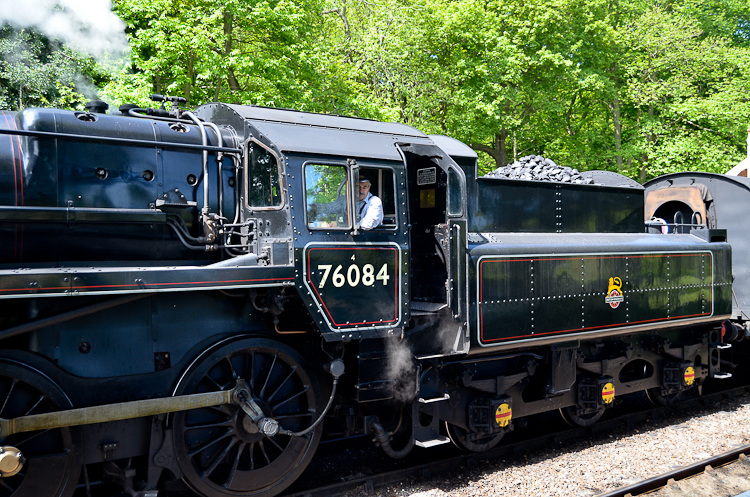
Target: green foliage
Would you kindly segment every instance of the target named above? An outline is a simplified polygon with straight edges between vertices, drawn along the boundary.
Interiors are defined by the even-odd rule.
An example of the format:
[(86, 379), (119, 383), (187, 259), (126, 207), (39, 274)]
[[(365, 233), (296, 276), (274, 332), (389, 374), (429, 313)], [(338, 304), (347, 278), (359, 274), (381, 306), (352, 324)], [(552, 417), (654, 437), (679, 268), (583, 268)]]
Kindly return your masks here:
[(211, 101), (284, 107), (403, 122), (429, 133), (448, 134), (469, 144), (480, 153), (480, 168), (485, 171), (529, 154), (541, 154), (579, 170), (610, 169), (643, 180), (668, 172), (693, 169), (723, 172), (745, 157), (746, 131), (750, 121), (750, 6), (745, 0), (632, 1), (610, 0), (251, 0), (115, 0), (115, 12), (126, 22), (133, 55), (128, 70), (106, 77), (95, 63), (31, 32), (6, 29), (0, 33), (0, 101), (6, 108), (30, 105), (80, 106), (83, 101), (77, 81), (81, 73), (94, 82), (111, 104), (133, 103), (148, 107), (151, 92), (185, 96), (193, 107)]
[(95, 85), (104, 83), (107, 77), (92, 58), (74, 51), (55, 40), (51, 40), (32, 29), (20, 29), (11, 25), (4, 25), (0, 30), (0, 108), (18, 110), (28, 107), (52, 107), (82, 109), (85, 102), (96, 95)]

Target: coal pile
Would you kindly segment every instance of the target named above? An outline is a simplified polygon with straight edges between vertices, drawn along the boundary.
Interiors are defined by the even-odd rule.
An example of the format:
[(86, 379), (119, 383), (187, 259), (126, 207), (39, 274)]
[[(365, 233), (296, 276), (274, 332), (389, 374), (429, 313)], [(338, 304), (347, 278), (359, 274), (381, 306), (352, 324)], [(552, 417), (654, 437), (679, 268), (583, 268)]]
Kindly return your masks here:
[(539, 155), (530, 155), (524, 157), (510, 165), (498, 168), (484, 176), (488, 178), (514, 179), (523, 180), (556, 182), (578, 184), (596, 184), (593, 179), (584, 177), (577, 169), (559, 166), (552, 160)]

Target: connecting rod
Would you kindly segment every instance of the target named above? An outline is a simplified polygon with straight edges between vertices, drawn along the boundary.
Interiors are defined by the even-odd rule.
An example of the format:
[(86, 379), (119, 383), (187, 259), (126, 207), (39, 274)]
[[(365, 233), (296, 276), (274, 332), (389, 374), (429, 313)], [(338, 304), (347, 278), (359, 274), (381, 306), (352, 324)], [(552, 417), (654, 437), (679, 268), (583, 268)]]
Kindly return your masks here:
[(127, 402), (52, 412), (43, 414), (31, 415), (10, 419), (0, 418), (0, 437), (4, 438), (17, 433), (27, 432), (107, 422), (148, 416), (225, 404), (232, 404), (237, 395), (247, 390), (243, 383), (230, 390)]

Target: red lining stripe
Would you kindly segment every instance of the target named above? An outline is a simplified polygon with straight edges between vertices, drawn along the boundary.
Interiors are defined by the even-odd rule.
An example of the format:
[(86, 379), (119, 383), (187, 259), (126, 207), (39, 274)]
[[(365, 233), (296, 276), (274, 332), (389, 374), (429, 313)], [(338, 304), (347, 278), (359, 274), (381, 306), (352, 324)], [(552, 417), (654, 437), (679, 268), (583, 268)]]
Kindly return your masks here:
[(702, 257), (713, 254), (704, 253), (682, 254), (670, 254), (652, 254), (592, 257), (586, 257), (570, 256), (543, 258), (494, 259), (482, 260), (479, 265), (479, 296), (478, 311), (480, 323), (480, 341), (483, 343), (490, 343), (524, 338), (544, 336), (558, 334), (580, 332), (654, 322), (661, 321), (669, 321), (711, 315), (711, 312), (689, 315), (677, 316), (630, 322), (553, 331), (492, 339), (484, 339), (484, 332), (482, 306), (483, 298), (483, 266), (486, 261), (490, 263), (509, 262), (557, 261), (581, 260), (623, 259), (648, 258), (681, 257)]
[[(182, 285), (189, 286), (205, 284), (236, 283), (265, 282), (272, 281), (293, 281), (295, 278), (268, 278), (264, 279), (230, 280), (212, 280), (202, 281), (180, 282), (150, 283), (145, 283), (141, 285), (135, 283), (124, 285), (102, 285), (80, 286), (46, 287), (42, 287), (33, 289), (35, 294), (45, 290), (95, 289), (108, 288), (121, 288), (142, 287), (145, 289), (156, 286), (169, 286)], [(19, 291), (29, 292), (30, 288), (16, 288), (14, 289), (0, 289), (0, 292), (8, 292)]]

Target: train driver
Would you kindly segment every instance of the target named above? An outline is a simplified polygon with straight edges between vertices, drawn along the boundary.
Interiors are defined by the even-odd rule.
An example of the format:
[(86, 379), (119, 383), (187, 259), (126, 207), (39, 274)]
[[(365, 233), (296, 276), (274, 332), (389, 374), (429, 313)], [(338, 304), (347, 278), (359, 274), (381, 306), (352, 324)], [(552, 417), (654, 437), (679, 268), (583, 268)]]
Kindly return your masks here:
[(383, 209), (382, 202), (379, 197), (375, 196), (370, 192), (371, 184), (370, 180), (365, 175), (360, 175), (359, 186), (358, 216), (360, 220), (360, 227), (365, 230), (369, 230), (378, 226), (383, 222)]

